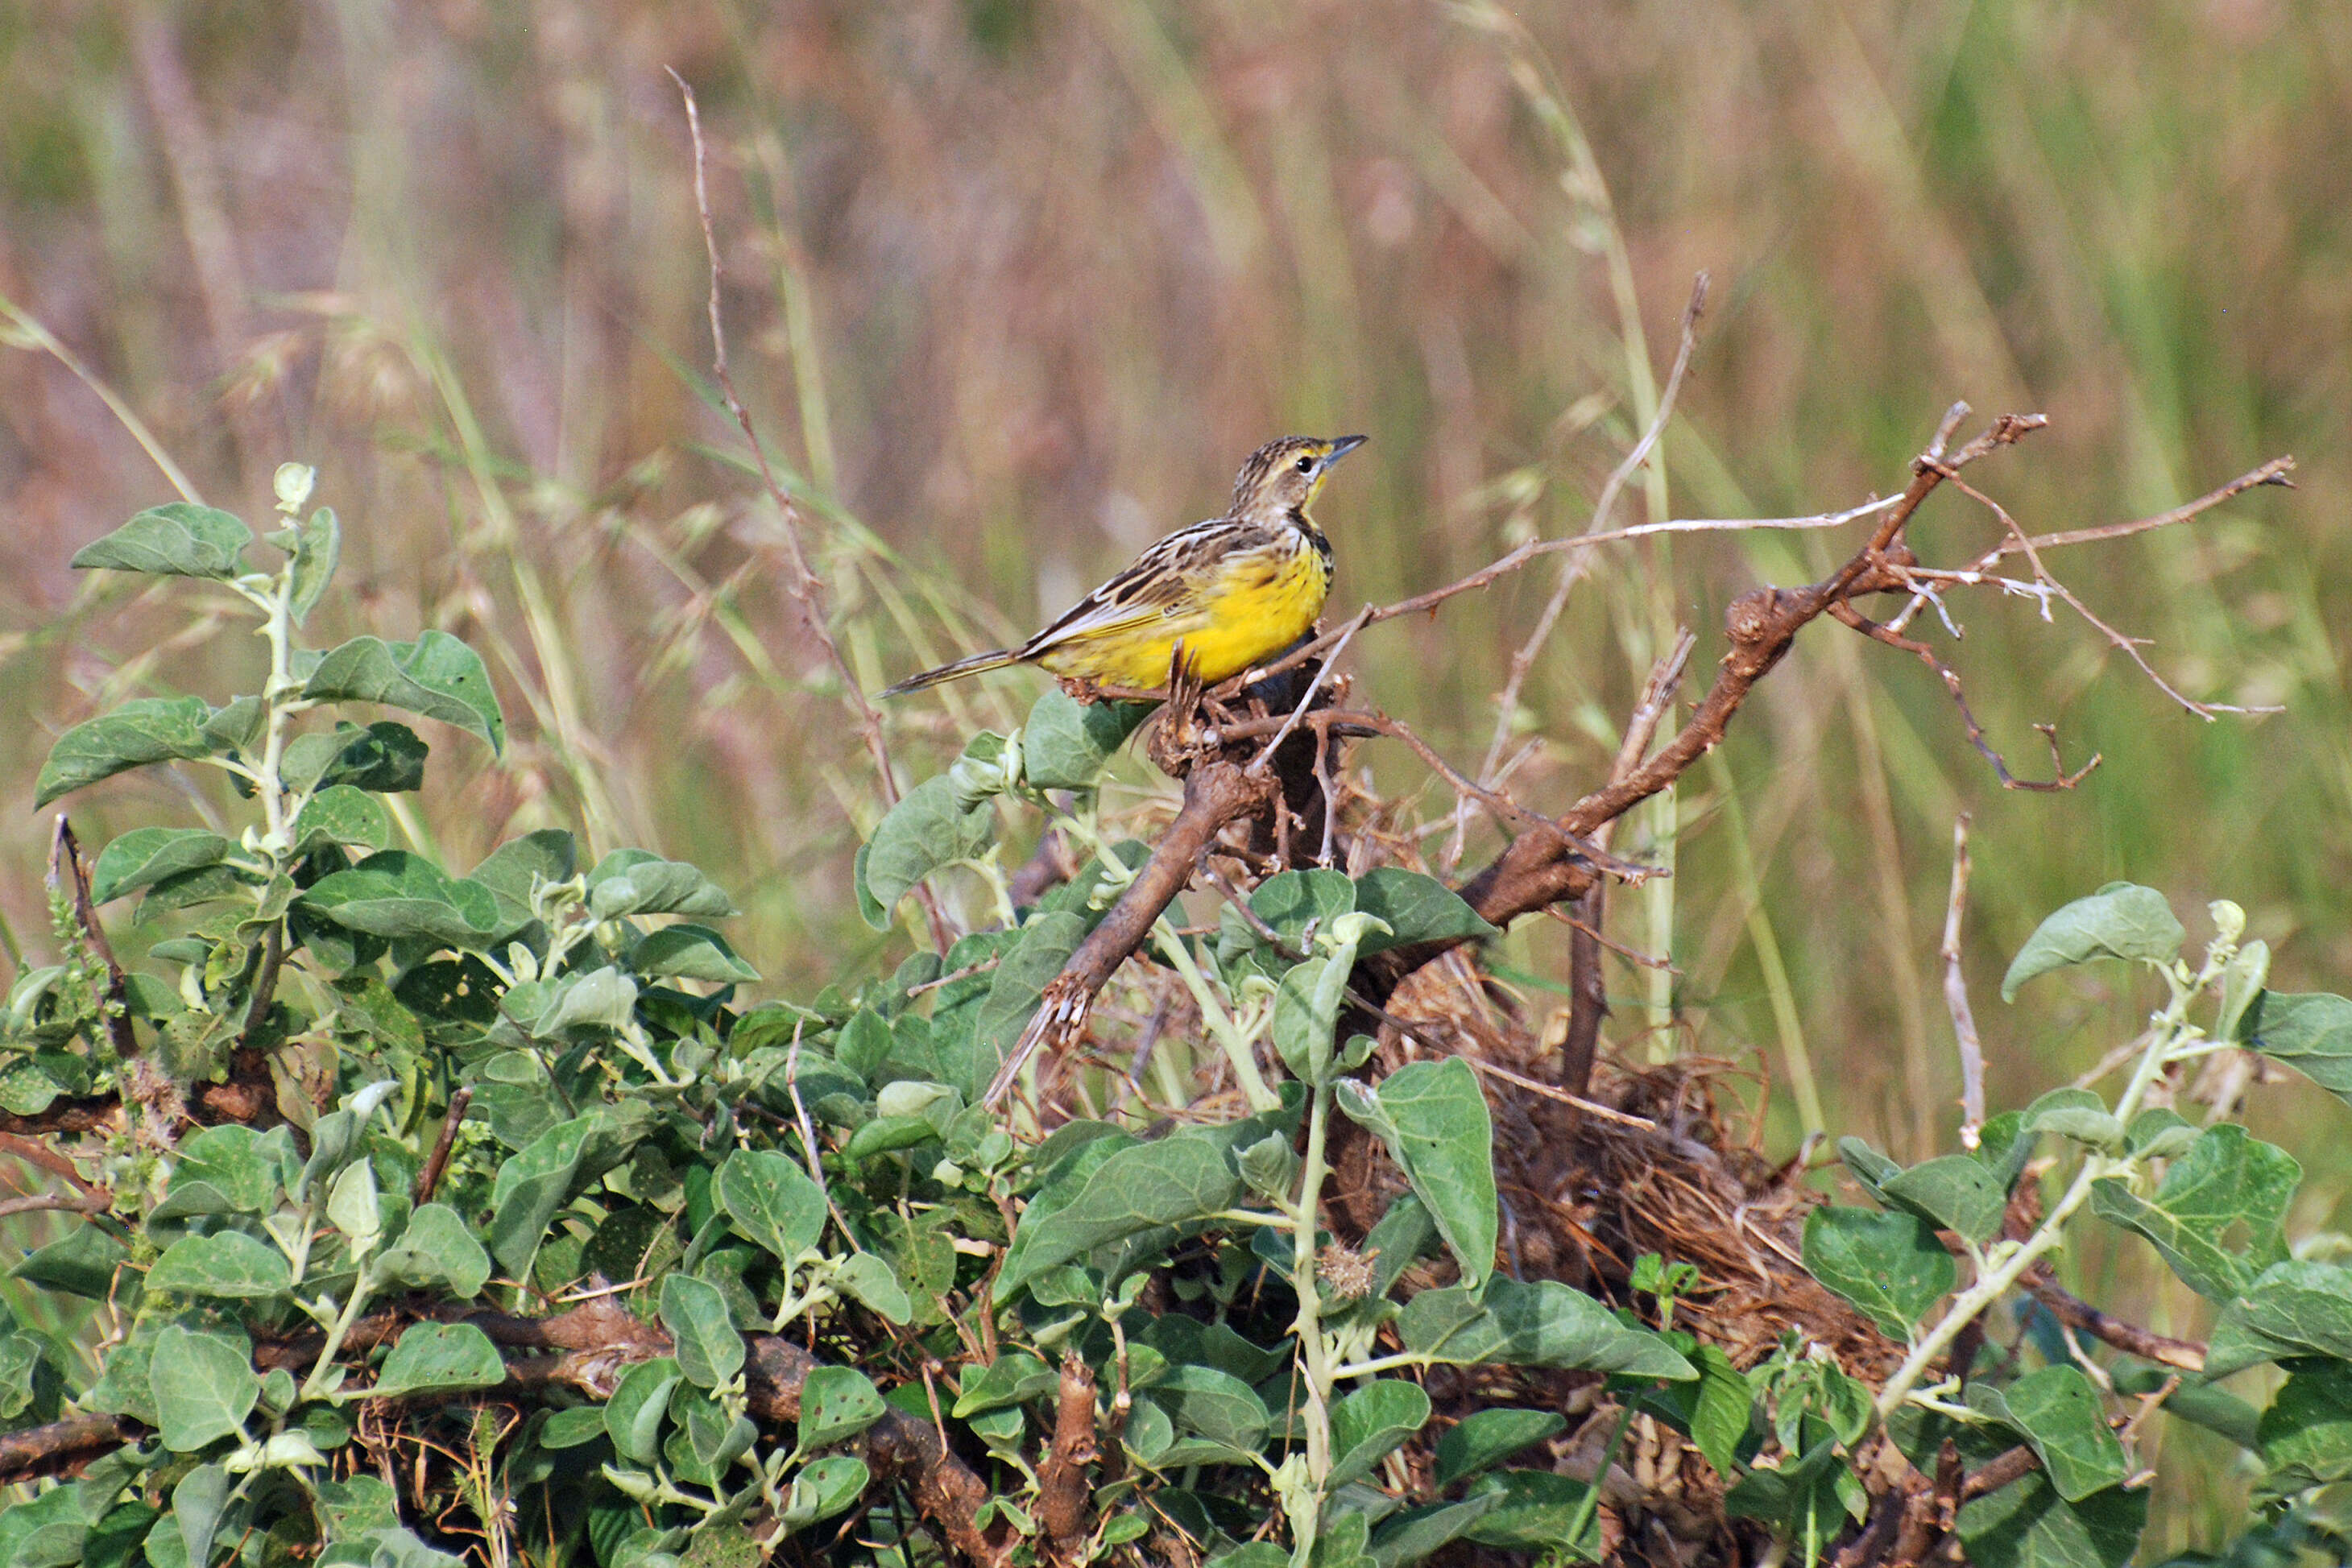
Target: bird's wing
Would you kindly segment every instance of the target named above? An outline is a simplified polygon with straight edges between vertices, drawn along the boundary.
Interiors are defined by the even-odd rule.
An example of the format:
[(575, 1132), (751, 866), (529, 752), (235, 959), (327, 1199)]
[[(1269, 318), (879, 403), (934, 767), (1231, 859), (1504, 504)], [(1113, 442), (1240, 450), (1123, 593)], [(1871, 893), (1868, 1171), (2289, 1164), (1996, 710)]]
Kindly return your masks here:
[(1033, 658), (1055, 647), (1108, 637), (1178, 616), (1192, 607), (1204, 584), (1206, 570), (1237, 546), (1244, 528), (1225, 517), (1194, 524), (1156, 541), (1128, 567), (1091, 592), (1028, 641), (1020, 651), (1022, 658)]

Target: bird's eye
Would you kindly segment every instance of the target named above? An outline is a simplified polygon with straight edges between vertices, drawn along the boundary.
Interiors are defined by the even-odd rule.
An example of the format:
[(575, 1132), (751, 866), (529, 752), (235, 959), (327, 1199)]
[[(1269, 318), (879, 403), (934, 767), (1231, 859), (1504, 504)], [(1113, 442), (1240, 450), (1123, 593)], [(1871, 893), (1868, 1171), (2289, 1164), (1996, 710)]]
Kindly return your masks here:
[(1314, 458), (1310, 455), (1299, 456), (1295, 465), (1297, 471), (1303, 474), (1311, 472), (1314, 466)]

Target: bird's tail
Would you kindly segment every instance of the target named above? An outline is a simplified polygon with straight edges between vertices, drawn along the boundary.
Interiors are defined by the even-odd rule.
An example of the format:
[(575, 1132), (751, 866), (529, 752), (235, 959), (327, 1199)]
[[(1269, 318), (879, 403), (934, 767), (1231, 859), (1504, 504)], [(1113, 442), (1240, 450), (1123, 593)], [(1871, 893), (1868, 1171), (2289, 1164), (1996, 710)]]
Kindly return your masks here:
[(1021, 662), (1021, 651), (1013, 649), (1001, 649), (970, 656), (922, 672), (888, 687), (877, 695), (885, 698), (899, 696), (964, 676), (1007, 666)]

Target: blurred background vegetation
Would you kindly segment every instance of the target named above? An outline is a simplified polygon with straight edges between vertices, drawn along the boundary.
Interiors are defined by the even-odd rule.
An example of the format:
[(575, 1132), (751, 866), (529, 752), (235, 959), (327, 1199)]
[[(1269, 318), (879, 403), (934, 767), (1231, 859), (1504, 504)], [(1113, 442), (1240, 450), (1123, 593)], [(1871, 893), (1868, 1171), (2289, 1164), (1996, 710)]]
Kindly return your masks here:
[[(2032, 528), (2078, 528), (2170, 507), (2279, 452), (2298, 456), (2300, 492), (2263, 491), (2198, 524), (2052, 562), (2190, 695), (2287, 711), (2205, 724), (2168, 703), (2088, 629), (1989, 598), (1956, 601), (1968, 638), (1948, 650), (1991, 737), (2023, 774), (2044, 773), (2037, 721), (2105, 763), (2073, 795), (2003, 793), (1925, 668), (1824, 624), (1811, 631), (1672, 810), (1638, 818), (1618, 848), (1675, 855), (1665, 894), (1617, 900), (1616, 935), (1675, 954), (1671, 1028), (1651, 1030), (1649, 976), (1615, 972), (1621, 1046), (1757, 1055), (1773, 1082), (1767, 1139), (1793, 1147), (1792, 1051), (1807, 1047), (1830, 1123), (1914, 1156), (1950, 1144), (1956, 1082), (1937, 959), (1955, 814), (1972, 811), (1977, 871), (1967, 945), (2000, 1107), (2063, 1081), (2134, 1030), (2147, 997), (2045, 983), (2013, 1010), (1992, 998), (1999, 967), (2043, 912), (2116, 876), (2247, 905), (2288, 989), (2352, 981), (2352, 716), (2337, 651), (2352, 605), (2344, 444), (2352, 401), (2352, 9), (2315, 0), (1550, 4), (1506, 14), (1424, 4), (987, 0), (906, 3), (9, 0), (0, 3), (0, 288), (118, 392), (210, 499), (258, 518), (281, 457), (317, 464), (363, 590), (337, 632), (452, 630), (493, 658), (517, 738), (503, 764), (445, 770), (415, 822), (462, 865), (512, 833), (559, 821), (713, 867), (746, 908), (736, 938), (780, 990), (805, 990), (906, 944), (858, 923), (845, 872), (880, 805), (835, 687), (784, 592), (783, 537), (707, 385), (706, 270), (674, 66), (701, 95), (736, 374), (805, 512), (848, 655), (868, 687), (1033, 624), (1168, 528), (1219, 509), (1238, 459), (1274, 433), (1370, 434), (1320, 507), (1341, 561), (1336, 609), (1436, 585), (1528, 536), (1578, 530), (1654, 397), (1694, 272), (1716, 277), (1703, 341), (1657, 466), (1618, 517), (1811, 513), (1897, 487), (1947, 402), (2048, 413), (2053, 428), (1972, 474)], [(203, 651), (118, 658), (190, 619), (192, 596), (76, 581), (68, 556), (170, 488), (122, 425), (53, 355), (0, 351), (0, 903), (13, 946), (46, 952), (45, 819), (22, 808), (50, 735), (121, 696), (252, 681)], [(1598, 777), (1647, 661), (1677, 620), (1699, 631), (1702, 678), (1731, 595), (1825, 568), (1837, 540), (1709, 536), (1601, 557), (1525, 688), (1515, 793), (1556, 807)], [(1487, 594), (1365, 633), (1349, 654), (1360, 691), (1475, 764), (1495, 724), (1495, 690), (1555, 580), (1547, 564)], [(2257, 1090), (2254, 1126), (2305, 1157), (2305, 1225), (2346, 1223), (2345, 1112), (2301, 1084)], [(1015, 723), (1038, 681), (1023, 674), (890, 707), (893, 751), (919, 778), (980, 725)], [(2137, 1250), (2070, 1260), (2094, 1298), (2172, 1333), (2199, 1331), (2198, 1303)], [(197, 784), (135, 774), (77, 805), (84, 841), (211, 805)], [(2224, 1465), (2168, 1500), (2151, 1544), (2203, 1539), (2235, 1504)], [(1995, 538), (1991, 519), (1947, 493), (1913, 536), (1956, 562)], [(1532, 922), (1498, 956), (1519, 977), (1558, 983), (1564, 927)], [(1382, 788), (1423, 789), (1417, 764), (1368, 756)]]

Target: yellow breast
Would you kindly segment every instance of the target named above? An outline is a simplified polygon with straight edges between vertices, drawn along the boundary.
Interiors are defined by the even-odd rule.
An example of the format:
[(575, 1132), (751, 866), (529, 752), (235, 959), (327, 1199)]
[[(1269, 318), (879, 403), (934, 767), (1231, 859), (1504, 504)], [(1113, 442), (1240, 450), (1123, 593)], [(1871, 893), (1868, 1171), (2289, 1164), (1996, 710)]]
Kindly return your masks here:
[(1175, 645), (1181, 639), (1190, 662), (1204, 684), (1214, 685), (1282, 651), (1307, 632), (1321, 612), (1329, 588), (1330, 568), (1320, 553), (1302, 536), (1291, 549), (1250, 552), (1227, 559), (1184, 607), (1154, 622), (1105, 637), (1057, 647), (1038, 662), (1054, 674), (1139, 689), (1159, 688), (1167, 683)]

